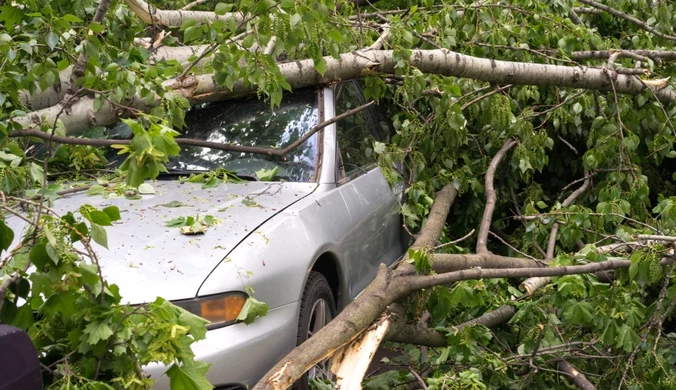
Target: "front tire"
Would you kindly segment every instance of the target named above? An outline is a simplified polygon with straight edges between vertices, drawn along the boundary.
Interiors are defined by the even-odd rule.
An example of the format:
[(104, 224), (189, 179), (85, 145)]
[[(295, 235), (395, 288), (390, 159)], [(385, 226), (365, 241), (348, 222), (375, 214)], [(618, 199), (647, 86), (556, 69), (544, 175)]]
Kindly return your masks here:
[[(304, 289), (301, 299), (301, 305), (300, 310), (296, 345), (300, 345), (332, 320), (336, 314), (336, 306), (332, 291), (326, 278), (320, 273), (315, 271), (311, 271)], [(325, 361), (320, 363), (313, 367), (300, 379), (294, 384), (293, 389), (298, 390), (309, 390), (309, 379), (331, 379), (329, 362)]]

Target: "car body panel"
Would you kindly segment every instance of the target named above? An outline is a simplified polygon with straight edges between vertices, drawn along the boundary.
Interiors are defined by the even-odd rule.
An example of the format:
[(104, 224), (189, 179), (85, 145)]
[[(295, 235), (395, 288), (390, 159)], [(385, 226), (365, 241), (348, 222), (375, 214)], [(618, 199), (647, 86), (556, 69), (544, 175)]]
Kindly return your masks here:
[[(120, 210), (121, 219), (112, 226), (106, 227), (109, 249), (93, 245), (106, 280), (119, 286), (124, 301), (135, 304), (152, 301), (159, 296), (169, 300), (175, 300), (195, 297), (200, 286), (209, 274), (223, 259), (228, 251), (236, 246), (248, 233), (289, 205), (314, 191), (318, 184), (306, 183), (269, 183), (265, 182), (227, 183), (211, 189), (203, 189), (199, 183), (182, 183), (177, 180), (153, 182), (156, 194), (143, 196), (137, 200), (91, 196), (81, 193), (62, 198), (55, 202), (54, 210), (60, 214), (78, 210), (81, 205), (88, 204), (98, 208), (117, 206)], [(217, 225), (209, 227), (205, 235), (183, 235), (178, 228), (164, 226), (166, 222), (176, 217), (211, 215), (220, 221)], [(11, 216), (8, 220), (11, 228), (19, 231), (23, 226), (23, 221)], [(170, 208), (161, 206), (174, 201), (182, 203), (187, 207)], [(17, 234), (15, 245), (21, 239)], [(236, 289), (240, 284), (228, 287)]]
[[(223, 385), (233, 383), (248, 386), (254, 385), (266, 372), (270, 368), (295, 346), (297, 325), (297, 309), (295, 303), (270, 310), (266, 316), (258, 319), (250, 325), (239, 323), (231, 326), (209, 331), (205, 339), (195, 343), (192, 348), (197, 358), (211, 365), (206, 375), (207, 379), (215, 385)], [(151, 364), (145, 367), (145, 371), (156, 381), (154, 385), (155, 389), (170, 389), (169, 379), (166, 373), (166, 366), (158, 364)]]
[[(340, 278), (344, 283), (340, 296), (347, 299), (338, 303), (342, 306), (353, 299), (374, 277), (381, 262), (389, 264), (403, 252), (399, 231), (398, 205), (380, 171), (378, 167), (357, 180), (355, 185), (348, 183), (336, 189), (324, 184), (310, 195), (295, 203), (276, 215), (243, 240), (212, 273), (199, 290), (199, 297), (224, 292), (224, 287), (239, 284), (241, 289), (253, 288), (256, 299), (264, 301), (272, 308), (299, 300), (308, 274), (315, 260), (325, 253), (333, 254), (339, 259)], [(232, 273), (233, 268), (239, 271)]]

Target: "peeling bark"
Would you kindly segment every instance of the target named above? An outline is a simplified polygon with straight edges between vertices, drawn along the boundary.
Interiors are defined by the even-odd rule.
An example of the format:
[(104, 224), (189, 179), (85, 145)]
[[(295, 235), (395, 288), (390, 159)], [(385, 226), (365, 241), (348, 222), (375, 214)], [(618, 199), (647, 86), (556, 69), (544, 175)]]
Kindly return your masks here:
[(357, 340), (353, 343), (337, 352), (336, 353), (331, 364), (331, 370), (336, 376), (336, 390), (357, 390), (361, 389), (361, 383), (372, 360), (390, 325), (390, 318), (386, 316), (375, 324)]

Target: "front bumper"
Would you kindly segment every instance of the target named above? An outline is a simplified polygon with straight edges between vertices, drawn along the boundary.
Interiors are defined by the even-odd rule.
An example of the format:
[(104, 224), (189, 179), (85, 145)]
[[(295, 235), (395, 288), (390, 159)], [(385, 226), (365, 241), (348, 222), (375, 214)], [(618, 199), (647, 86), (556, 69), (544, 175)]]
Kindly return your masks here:
[[(240, 323), (225, 327), (208, 331), (205, 339), (195, 343), (192, 347), (195, 354), (195, 359), (211, 364), (206, 376), (209, 381), (216, 387), (228, 384), (239, 384), (247, 386), (252, 386), (272, 367), (295, 346), (296, 342), (299, 302), (295, 302), (270, 310), (265, 317), (258, 318), (250, 325)], [(155, 389), (170, 389), (169, 378), (165, 373), (169, 367), (162, 364), (151, 363), (144, 368), (147, 374), (156, 381), (154, 385)]]

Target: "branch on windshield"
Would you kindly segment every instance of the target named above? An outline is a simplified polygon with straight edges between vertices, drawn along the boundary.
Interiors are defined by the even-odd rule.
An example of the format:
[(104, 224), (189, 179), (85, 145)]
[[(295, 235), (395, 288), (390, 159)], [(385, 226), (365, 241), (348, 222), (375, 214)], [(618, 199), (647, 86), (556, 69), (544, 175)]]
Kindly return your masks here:
[[(294, 142), (282, 149), (257, 147), (215, 142), (186, 138), (176, 138), (175, 142), (180, 145), (188, 145), (209, 148), (218, 150), (260, 154), (279, 157), (284, 159), (286, 155), (306, 141), (313, 135), (320, 130), (347, 117), (351, 116), (369, 107), (376, 102), (371, 101), (316, 125), (300, 138)], [(131, 140), (119, 140), (103, 139), (81, 138), (54, 135), (35, 129), (13, 130), (9, 135), (11, 137), (33, 137), (62, 144), (108, 147), (115, 145), (126, 145), (131, 143)]]

